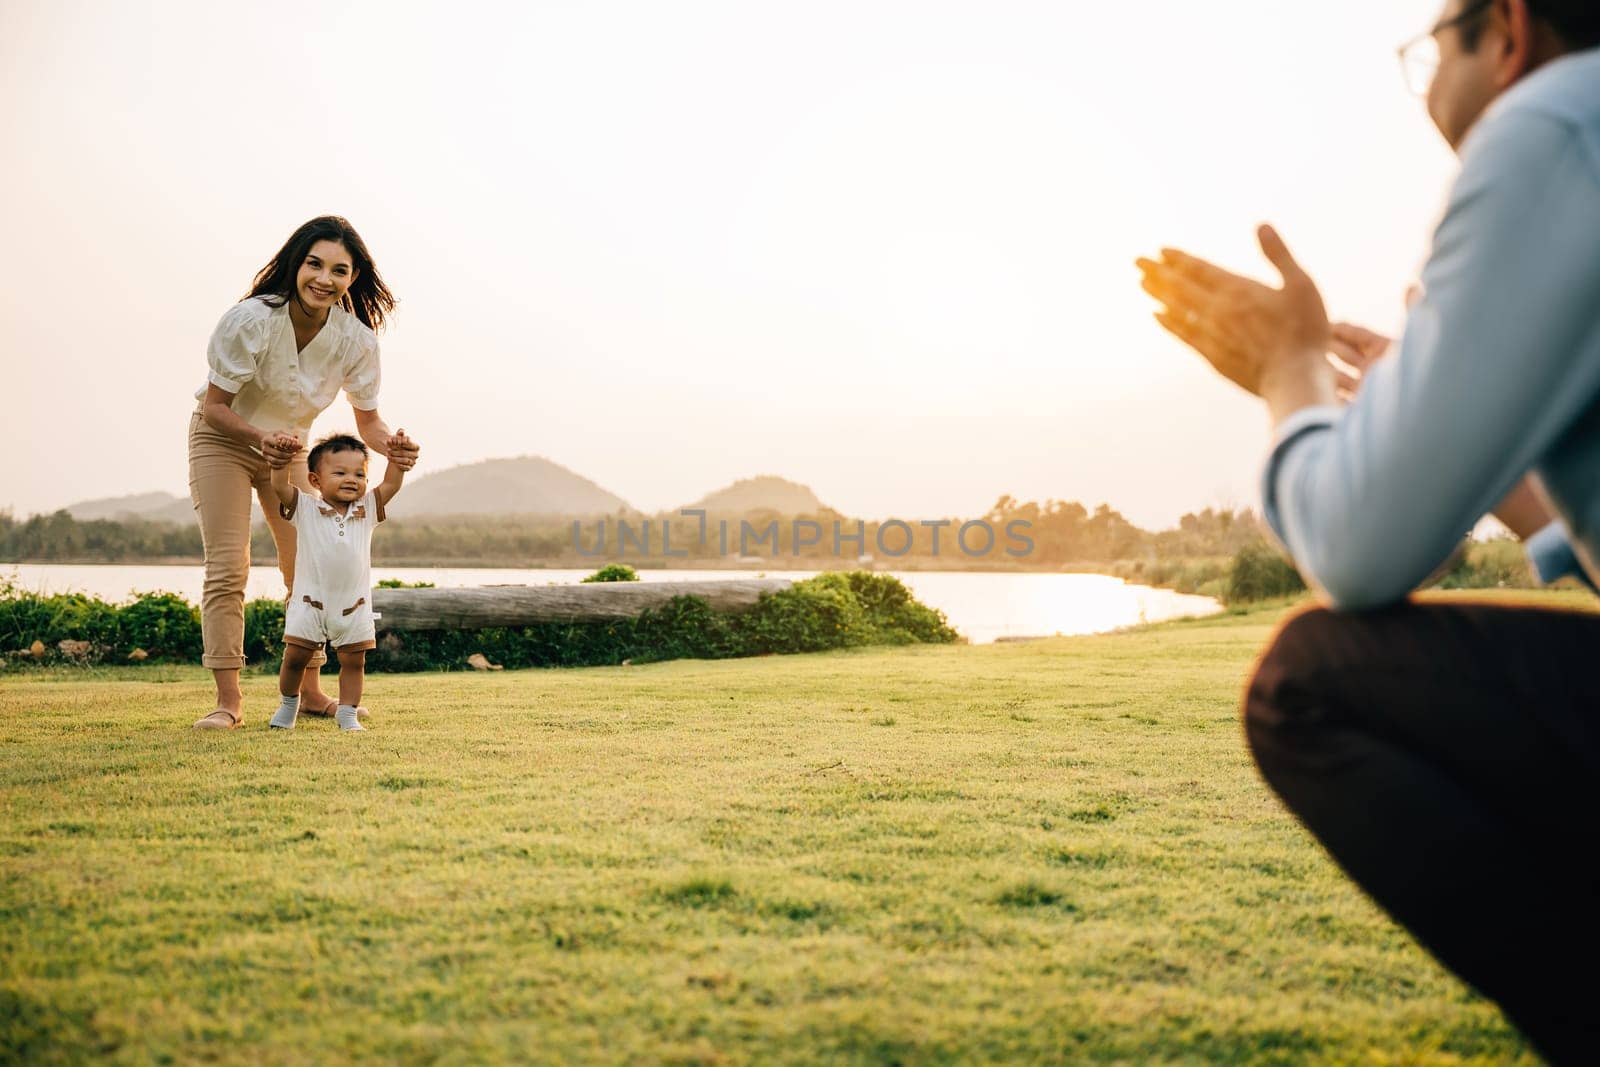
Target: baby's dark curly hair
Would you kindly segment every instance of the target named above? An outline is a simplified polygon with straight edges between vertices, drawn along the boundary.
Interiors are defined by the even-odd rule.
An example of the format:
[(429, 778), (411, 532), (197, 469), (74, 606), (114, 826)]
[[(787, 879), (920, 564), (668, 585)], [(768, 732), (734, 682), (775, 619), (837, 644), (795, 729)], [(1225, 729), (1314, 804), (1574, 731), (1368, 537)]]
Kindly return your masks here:
[(348, 451), (359, 451), (365, 459), (371, 457), (368, 448), (357, 436), (346, 433), (336, 433), (326, 437), (314, 445), (307, 458), (308, 471), (317, 471), (321, 457), (337, 452)]

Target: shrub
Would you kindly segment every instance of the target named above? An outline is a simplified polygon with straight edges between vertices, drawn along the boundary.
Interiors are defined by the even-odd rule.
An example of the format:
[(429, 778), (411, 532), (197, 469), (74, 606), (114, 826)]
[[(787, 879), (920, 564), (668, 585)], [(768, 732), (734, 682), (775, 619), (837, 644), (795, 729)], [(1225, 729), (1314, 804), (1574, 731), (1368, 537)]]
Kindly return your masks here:
[(125, 652), (137, 648), (143, 648), (152, 659), (178, 662), (198, 660), (203, 650), (199, 610), (177, 595), (170, 593), (139, 593), (132, 602), (115, 610), (121, 622), (121, 650)]
[(1446, 589), (1509, 588), (1535, 588), (1538, 584), (1532, 573), (1522, 544), (1511, 540), (1493, 540), (1484, 542), (1467, 542), (1459, 548), (1449, 567), (1438, 579), (1438, 587)]
[(950, 627), (944, 613), (918, 602), (903, 583), (891, 576), (862, 571), (849, 571), (844, 574), (852, 591), (862, 604), (867, 620), (873, 631), (874, 643), (946, 643), (960, 639), (959, 635)]
[(122, 630), (117, 609), (103, 601), (80, 594), (67, 594), (49, 597), (45, 601), (49, 614), (49, 622), (41, 639), (52, 649), (62, 640), (88, 641), (97, 651), (117, 646)]
[(1233, 604), (1290, 596), (1306, 589), (1306, 584), (1292, 562), (1264, 542), (1256, 542), (1242, 547), (1234, 557), (1228, 580), (1225, 598), (1228, 603)]
[(604, 566), (592, 574), (580, 580), (584, 583), (628, 581), (640, 581), (639, 577), (633, 568), (625, 564), (613, 563)]
[(276, 662), (281, 660), (285, 615), (285, 606), (282, 600), (262, 598), (245, 603), (244, 634), (244, 653), (248, 661), (254, 663)]
[(1173, 590), (1180, 593), (1207, 596), (1220, 599), (1226, 599), (1229, 575), (1234, 561), (1229, 557), (1181, 557), (1174, 559), (1154, 559), (1131, 561), (1116, 561), (1105, 569), (1107, 573), (1132, 583)]
[(138, 593), (132, 601), (120, 606), (80, 594), (41, 595), (18, 590), (13, 586), (0, 584), (0, 650), (27, 648), (37, 639), (54, 655), (61, 641), (87, 641), (92, 647), (87, 660), (123, 659), (135, 648), (143, 649), (151, 660), (174, 662), (197, 661), (202, 651), (198, 611), (174, 593)]
[(45, 598), (18, 588), (7, 581), (0, 584), (0, 653), (27, 647), (36, 639), (43, 641), (49, 632), (52, 614)]
[(639, 663), (680, 658), (713, 658), (814, 651), (869, 644), (954, 641), (960, 638), (940, 613), (916, 601), (896, 578), (862, 572), (833, 572), (797, 582), (787, 590), (763, 595), (755, 606), (742, 613), (715, 612), (703, 597), (679, 596), (632, 619), (568, 623), (546, 623), (517, 628), (393, 633), (384, 636), (367, 662), (376, 670), (460, 669), (474, 651), (505, 667), (613, 665), (628, 661)]
[[(863, 572), (831, 572), (793, 583), (789, 589), (763, 595), (755, 606), (742, 613), (715, 612), (703, 597), (679, 596), (632, 619), (537, 624), (524, 627), (384, 633), (367, 661), (372, 670), (408, 671), (461, 668), (474, 651), (506, 667), (614, 665), (683, 658), (712, 658), (823, 650), (861, 645), (958, 641), (942, 613), (917, 602), (896, 578)], [(79, 596), (45, 598), (0, 586), (0, 649), (21, 648), (40, 638), (52, 649), (63, 638), (93, 641), (102, 658), (121, 660), (135, 647), (144, 648), (152, 660), (199, 662), (202, 649), (198, 611), (174, 594), (145, 594), (123, 606)], [(272, 664), (281, 656), (284, 605), (276, 599), (258, 599), (245, 604), (245, 654), (252, 663)]]
[(741, 615), (738, 625), (743, 632), (746, 654), (809, 652), (866, 643), (871, 632), (861, 603), (843, 573), (829, 572), (796, 583), (788, 589), (762, 596), (755, 607)]
[(737, 625), (730, 616), (713, 610), (704, 598), (680, 596), (657, 608), (647, 610), (632, 624), (632, 639), (640, 650), (631, 657), (637, 661), (660, 661), (683, 658), (723, 658), (743, 654), (737, 634)]
[(120, 629), (115, 609), (101, 601), (78, 594), (46, 596), (19, 590), (8, 584), (0, 589), (0, 651), (28, 648), (35, 640), (41, 642), (53, 652), (61, 640), (87, 641), (94, 645), (96, 658), (105, 647), (117, 644)]

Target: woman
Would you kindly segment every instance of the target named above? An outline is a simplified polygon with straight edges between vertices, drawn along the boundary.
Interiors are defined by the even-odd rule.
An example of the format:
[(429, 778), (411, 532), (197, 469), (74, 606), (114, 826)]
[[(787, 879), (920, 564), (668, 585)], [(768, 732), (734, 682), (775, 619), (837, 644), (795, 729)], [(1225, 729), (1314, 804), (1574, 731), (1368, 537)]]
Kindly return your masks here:
[[(290, 465), (294, 483), (310, 493), (302, 446), (313, 422), (343, 388), (352, 406), (358, 435), (375, 451), (409, 470), (418, 457), (415, 446), (395, 440), (376, 409), (380, 378), (379, 347), (375, 333), (396, 304), (359, 235), (344, 218), (323, 215), (302, 225), (258, 274), (247, 296), (222, 316), (208, 347), (209, 373), (190, 423), (188, 442), (191, 496), (201, 525), (206, 567), (202, 603), (203, 663), (214, 672), (217, 707), (194, 724), (198, 729), (232, 729), (243, 722), (239, 672), (243, 666), (244, 594), (249, 565), (252, 490), (260, 496), (287, 588), (292, 588), (295, 547), (294, 527), (280, 517), (270, 486), (269, 469)], [(300, 689), (301, 710), (318, 715), (331, 715), (338, 702), (322, 692), (318, 675), (326, 655), (319, 651), (308, 664)]]

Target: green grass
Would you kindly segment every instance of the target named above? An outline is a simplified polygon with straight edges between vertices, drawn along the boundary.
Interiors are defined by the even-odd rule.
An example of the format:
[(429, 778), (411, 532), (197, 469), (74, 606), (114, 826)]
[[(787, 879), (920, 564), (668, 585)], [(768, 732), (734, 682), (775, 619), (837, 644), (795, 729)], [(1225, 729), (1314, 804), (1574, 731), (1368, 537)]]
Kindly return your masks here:
[(266, 730), (275, 685), (266, 674), (247, 678), (247, 727), (229, 734), (193, 734), (187, 725), (210, 707), (199, 668), (45, 670), (0, 678), (0, 1060), (295, 1063), (371, 1059), (411, 1062), (933, 1063), (954, 1061), (1492, 1063), (1535, 1061), (1496, 1011), (1449, 976), (1346, 881), (1259, 781), (1240, 738), (1237, 696), (1278, 612), (1234, 614), (1105, 636), (992, 646), (928, 646), (622, 668), (373, 677), (371, 732), (350, 737), (315, 719), (288, 736)]

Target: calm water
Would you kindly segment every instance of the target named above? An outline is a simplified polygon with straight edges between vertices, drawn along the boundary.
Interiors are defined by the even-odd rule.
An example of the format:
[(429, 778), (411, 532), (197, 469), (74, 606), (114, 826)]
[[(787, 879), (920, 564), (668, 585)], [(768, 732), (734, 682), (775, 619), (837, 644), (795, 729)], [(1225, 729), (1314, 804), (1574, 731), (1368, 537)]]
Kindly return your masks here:
[[(889, 572), (900, 578), (921, 602), (944, 611), (951, 624), (974, 643), (987, 643), (1004, 636), (1068, 635), (1101, 632), (1140, 623), (1215, 613), (1221, 608), (1213, 599), (1128, 584), (1117, 578), (1086, 574), (950, 572)], [(198, 604), (204, 571), (197, 565), (157, 566), (0, 564), (0, 575), (27, 589), (47, 593), (82, 592), (109, 600), (122, 600), (135, 592), (160, 591), (175, 592)], [(578, 570), (374, 567), (374, 581), (392, 577), (410, 582), (429, 581), (439, 586), (575, 583), (593, 570)], [(763, 575), (798, 579), (817, 573), (812, 571), (640, 570), (641, 580), (659, 582)], [(275, 567), (254, 567), (247, 588), (248, 598), (284, 596), (282, 579)]]

